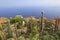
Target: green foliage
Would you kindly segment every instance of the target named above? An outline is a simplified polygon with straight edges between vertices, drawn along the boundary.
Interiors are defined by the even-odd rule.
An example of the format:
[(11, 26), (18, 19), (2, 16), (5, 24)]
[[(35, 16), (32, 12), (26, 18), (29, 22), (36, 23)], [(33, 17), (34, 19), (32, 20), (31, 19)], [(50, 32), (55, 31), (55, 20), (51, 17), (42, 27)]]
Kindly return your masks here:
[(15, 19), (13, 17), (11, 20), (10, 18), (10, 23), (13, 23), (11, 24), (15, 23)]
[(56, 32), (60, 39), (60, 30), (59, 28)]
[(58, 28), (57, 33), (60, 34), (60, 29), (59, 30)]
[(32, 40), (39, 40), (39, 34), (35, 34), (32, 38)]
[(25, 40), (24, 36), (22, 35), (17, 39), (20, 40)]
[(43, 36), (43, 40), (51, 40), (50, 36), (51, 35), (47, 34)]
[(48, 22), (45, 22), (45, 28), (51, 28), (52, 27), (52, 23)]
[[(6, 39), (9, 39), (9, 38), (14, 38), (15, 40), (42, 40), (43, 39), (43, 40), (60, 40), (60, 29), (57, 29), (56, 31), (54, 30), (54, 32), (52, 30), (53, 30), (52, 28), (53, 28), (52, 23), (49, 22), (45, 22), (45, 23), (44, 22), (41, 23), (41, 22), (38, 23), (36, 20), (32, 20), (32, 19), (29, 20), (29, 22), (27, 22), (25, 21), (25, 25), (22, 25), (22, 22), (25, 20), (23, 18), (11, 18), (10, 21), (5, 22), (5, 23), (0, 25), (0, 27), (2, 27), (2, 25), (4, 25), (3, 27), (4, 27), (4, 29), (0, 30), (1, 32), (0, 32), (0, 39), (4, 40), (6, 38)], [(41, 30), (40, 29), (41, 26), (43, 28), (42, 35), (41, 35), (41, 32), (40, 32)], [(5, 31), (5, 28), (7, 28), (7, 32)], [(13, 24), (13, 26), (11, 26)], [(13, 27), (13, 30), (12, 30)], [(4, 24), (6, 24), (4, 25)], [(6, 27), (5, 26), (6, 25)], [(54, 25), (54, 26), (56, 26)], [(19, 27), (17, 28), (17, 27)], [(44, 24), (43, 24), (44, 23)], [(13, 31), (14, 30), (14, 31)]]
[(15, 18), (15, 20), (16, 22), (23, 21), (23, 18)]
[(10, 24), (11, 22), (12, 24), (20, 21), (23, 21), (23, 18), (11, 18), (10, 20)]
[(32, 31), (35, 33), (38, 33), (38, 27), (36, 26), (35, 25)]

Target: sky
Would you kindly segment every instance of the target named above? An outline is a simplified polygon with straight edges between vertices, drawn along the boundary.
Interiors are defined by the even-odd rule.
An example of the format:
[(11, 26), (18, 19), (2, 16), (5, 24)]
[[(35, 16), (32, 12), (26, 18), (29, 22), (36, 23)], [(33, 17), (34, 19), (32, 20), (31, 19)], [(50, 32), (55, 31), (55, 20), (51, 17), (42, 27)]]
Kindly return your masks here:
[(0, 7), (18, 7), (31, 6), (52, 6), (50, 7), (54, 6), (58, 6), (56, 7), (60, 6), (60, 0), (0, 0)]

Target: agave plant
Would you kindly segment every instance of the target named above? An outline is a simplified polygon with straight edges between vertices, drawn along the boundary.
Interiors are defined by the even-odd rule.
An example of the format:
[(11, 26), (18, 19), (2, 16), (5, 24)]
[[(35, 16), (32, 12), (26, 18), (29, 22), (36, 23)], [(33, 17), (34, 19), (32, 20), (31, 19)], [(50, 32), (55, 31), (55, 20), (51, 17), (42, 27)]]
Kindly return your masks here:
[(0, 32), (0, 39), (2, 40), (6, 40), (6, 37), (5, 32), (1, 31)]

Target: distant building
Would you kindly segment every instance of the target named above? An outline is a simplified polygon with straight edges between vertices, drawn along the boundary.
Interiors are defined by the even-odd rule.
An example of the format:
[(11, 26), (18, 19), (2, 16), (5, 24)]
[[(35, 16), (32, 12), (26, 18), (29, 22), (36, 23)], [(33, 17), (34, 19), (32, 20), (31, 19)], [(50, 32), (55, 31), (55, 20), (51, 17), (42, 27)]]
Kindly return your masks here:
[(30, 19), (35, 20), (37, 19), (33, 16), (31, 16), (27, 18), (24, 18), (25, 21), (29, 22)]
[(60, 18), (53, 18), (55, 19), (51, 19), (50, 22), (54, 24), (56, 28), (60, 28)]
[(56, 20), (54, 19), (50, 19), (49, 21), (54, 24), (56, 24)]
[(38, 22), (42, 21), (40, 19), (36, 19), (37, 23)]
[(49, 20), (45, 17), (43, 17), (44, 22), (49, 22)]
[(7, 21), (8, 19), (9, 18), (1, 17), (0, 19), (0, 23), (3, 23)]
[(29, 18), (25, 18), (23, 19), (27, 22), (29, 22), (30, 18), (28, 17)]
[(15, 18), (23, 18), (23, 16), (21, 15), (16, 15)]
[(56, 24), (55, 23), (56, 28), (60, 28), (60, 18), (56, 18), (55, 20), (57, 21), (55, 22)]
[(29, 18), (33, 20), (36, 20), (35, 16), (30, 16)]
[[(49, 22), (49, 20), (45, 17), (43, 17), (43, 21), (45, 22)], [(41, 17), (40, 19), (37, 19), (37, 21), (41, 21)]]

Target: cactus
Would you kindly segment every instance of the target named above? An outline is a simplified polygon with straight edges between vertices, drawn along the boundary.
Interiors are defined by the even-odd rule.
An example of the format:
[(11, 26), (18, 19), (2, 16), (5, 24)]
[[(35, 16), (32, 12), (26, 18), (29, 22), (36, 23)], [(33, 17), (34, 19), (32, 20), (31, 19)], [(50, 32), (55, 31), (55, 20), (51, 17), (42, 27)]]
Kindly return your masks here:
[(44, 18), (44, 12), (41, 12), (42, 16), (41, 17), (41, 31), (43, 32), (44, 25), (44, 21), (43, 16)]
[(43, 16), (44, 18), (44, 12), (42, 10), (41, 15), (42, 13), (41, 20), (41, 27), (40, 30), (41, 28), (40, 32), (41, 30), (40, 35), (41, 40), (43, 40), (43, 33), (44, 25), (44, 21)]

